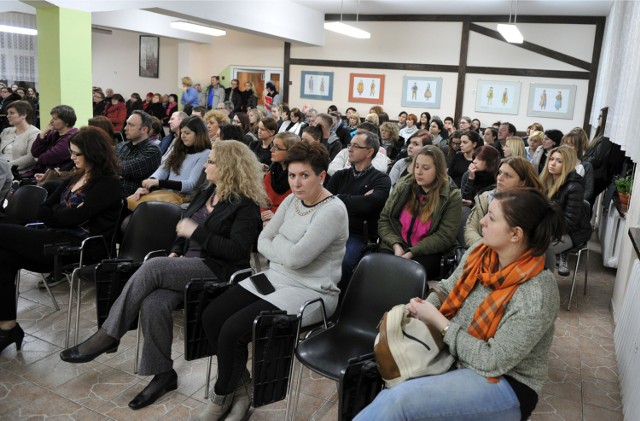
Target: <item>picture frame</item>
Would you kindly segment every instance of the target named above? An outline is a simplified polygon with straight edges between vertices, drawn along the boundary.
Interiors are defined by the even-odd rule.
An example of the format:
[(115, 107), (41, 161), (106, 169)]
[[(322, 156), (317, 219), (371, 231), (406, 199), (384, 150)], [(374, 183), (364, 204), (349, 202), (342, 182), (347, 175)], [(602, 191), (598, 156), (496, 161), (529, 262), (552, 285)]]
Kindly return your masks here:
[(155, 78), (159, 78), (159, 37), (155, 36), (141, 35), (139, 37), (139, 77)]
[(527, 116), (552, 118), (561, 119), (573, 119), (575, 101), (575, 97), (577, 86), (573, 85), (538, 83), (531, 83), (529, 87), (529, 96), (528, 101)]
[(436, 77), (427, 77), (403, 76), (403, 83), (401, 105), (405, 107), (427, 109), (439, 109), (441, 101), (442, 82), (442, 78)]
[(478, 80), (476, 95), (476, 112), (517, 115), (519, 107), (521, 82), (496, 81), (490, 80)]
[(349, 94), (348, 98), (349, 102), (376, 104), (383, 104), (384, 100), (384, 93), (385, 75), (381, 74), (374, 74), (350, 73), (349, 90)]
[(333, 101), (333, 88), (334, 72), (304, 71), (301, 72), (300, 98)]

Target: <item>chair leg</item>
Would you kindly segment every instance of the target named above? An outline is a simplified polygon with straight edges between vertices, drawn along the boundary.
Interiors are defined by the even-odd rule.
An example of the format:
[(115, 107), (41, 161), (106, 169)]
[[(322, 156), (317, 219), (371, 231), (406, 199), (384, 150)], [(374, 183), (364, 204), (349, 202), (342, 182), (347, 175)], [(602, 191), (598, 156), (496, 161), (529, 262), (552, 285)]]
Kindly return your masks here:
[[(74, 286), (73, 282), (74, 278), (72, 277), (69, 290), (69, 298), (67, 316), (67, 326), (66, 330), (65, 349), (69, 348), (69, 342), (71, 331), (71, 324), (72, 310), (73, 302)], [(45, 282), (46, 285), (46, 279)], [(79, 296), (78, 299), (79, 301)]]
[(208, 356), (207, 367), (206, 376), (205, 391), (204, 398), (205, 400), (209, 398), (209, 392), (210, 382), (212, 363), (212, 356)]
[(45, 287), (48, 293), (54, 307), (56, 311), (59, 311), (60, 309), (56, 300), (55, 297), (51, 291), (49, 286), (45, 279), (44, 275), (42, 275)]
[(576, 283), (577, 273), (579, 266), (582, 251), (580, 250), (577, 254), (577, 258), (576, 265), (574, 269), (574, 272), (573, 276), (571, 289), (568, 303), (567, 307), (567, 311), (570, 311), (570, 308), (575, 288)]
[(141, 328), (140, 321), (141, 319), (139, 315), (138, 320), (138, 325), (136, 331), (136, 347), (134, 361), (134, 374), (138, 374), (139, 355), (141, 336)]
[(81, 303), (81, 286), (82, 282), (80, 278), (78, 277), (76, 273), (78, 269), (76, 269), (71, 273), (70, 284), (70, 289), (74, 289), (71, 287), (75, 281), (77, 285), (76, 300), (76, 317), (74, 337), (74, 345), (78, 345), (79, 335), (80, 309)]
[[(298, 370), (296, 378), (296, 383), (293, 387), (292, 394), (289, 394), (288, 397), (287, 407), (285, 417), (285, 421), (293, 421), (297, 412), (297, 408), (298, 406), (301, 386), (302, 378), (302, 374), (304, 370), (304, 366), (296, 360), (298, 359), (294, 357), (294, 361), (291, 363), (298, 366)], [(292, 376), (295, 369), (295, 367), (292, 367)]]
[(587, 247), (586, 251), (585, 270), (584, 290), (583, 295), (586, 295), (587, 293), (587, 286), (588, 274), (589, 250)]

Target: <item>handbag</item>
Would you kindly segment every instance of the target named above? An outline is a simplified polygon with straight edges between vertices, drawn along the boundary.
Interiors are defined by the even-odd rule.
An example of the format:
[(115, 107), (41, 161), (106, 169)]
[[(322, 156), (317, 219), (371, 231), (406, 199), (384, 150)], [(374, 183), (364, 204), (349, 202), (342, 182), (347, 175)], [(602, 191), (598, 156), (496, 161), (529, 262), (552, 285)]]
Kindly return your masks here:
[(437, 375), (448, 371), (455, 361), (444, 344), (442, 337), (435, 327), (427, 325), (423, 322), (410, 316), (404, 304), (394, 306), (390, 311), (384, 314), (379, 326), (379, 331), (374, 344), (374, 352), (379, 371), (385, 383), (386, 387), (391, 388), (409, 379), (429, 375)]
[(71, 171), (62, 171), (58, 168), (50, 168), (45, 171), (42, 177), (37, 183), (38, 186), (43, 186), (44, 183), (48, 181), (63, 181), (68, 179), (74, 173)]
[(172, 203), (177, 205), (181, 205), (190, 201), (186, 196), (169, 190), (160, 189), (151, 192), (147, 194), (143, 195), (137, 200), (135, 199), (135, 195), (130, 195), (127, 199), (127, 205), (129, 210), (134, 211), (140, 203), (147, 202), (165, 202)]

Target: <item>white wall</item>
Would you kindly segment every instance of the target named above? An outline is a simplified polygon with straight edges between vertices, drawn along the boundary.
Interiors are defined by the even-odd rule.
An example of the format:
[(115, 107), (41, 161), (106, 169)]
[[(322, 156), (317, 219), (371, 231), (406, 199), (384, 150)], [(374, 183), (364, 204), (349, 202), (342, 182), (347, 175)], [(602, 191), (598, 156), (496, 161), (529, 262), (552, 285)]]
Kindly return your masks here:
[[(524, 131), (528, 125), (535, 121), (543, 124), (545, 128), (554, 128), (564, 131), (583, 125), (588, 87), (588, 80), (559, 79), (472, 74), (467, 73), (462, 114), (480, 119), (484, 126), (498, 120), (508, 120)], [(290, 76), (289, 105), (311, 104), (319, 110), (326, 110), (328, 105), (335, 104), (342, 110), (349, 106), (357, 108), (361, 115), (369, 110), (370, 104), (351, 104), (348, 100), (349, 73), (369, 73), (386, 75), (383, 109), (393, 118), (403, 109), (418, 114), (424, 111), (443, 117), (454, 114), (457, 89), (457, 73), (407, 71), (340, 67), (332, 68), (308, 66), (292, 66)], [(457, 65), (459, 61), (462, 24), (458, 22), (359, 22), (356, 26), (371, 32), (371, 40), (356, 40), (327, 31), (326, 44), (322, 47), (292, 45), (291, 58), (326, 60), (397, 63), (418, 63), (440, 65)], [(584, 71), (573, 66), (476, 33), (471, 31), (467, 66), (540, 69), (567, 71)], [(595, 25), (541, 24), (519, 24), (526, 39), (530, 41), (586, 61), (591, 60), (595, 31)], [(577, 89), (573, 117), (567, 120), (526, 116), (530, 83), (544, 83), (576, 85)], [(475, 108), (477, 83), (479, 79), (521, 82), (520, 103), (517, 115), (503, 115), (477, 112)], [(408, 108), (401, 106), (402, 76), (434, 76), (443, 78), (441, 106), (437, 109)], [(302, 70), (334, 72), (334, 88), (332, 101), (300, 99), (300, 83)], [(478, 23), (495, 30), (496, 24)]]
[(96, 33), (92, 34), (92, 57), (93, 85), (102, 87), (103, 89), (112, 88), (117, 93), (128, 99), (131, 93), (137, 92), (144, 98), (147, 92), (178, 93), (178, 69), (177, 56), (179, 40), (161, 37), (159, 41), (160, 45), (159, 60), (159, 79), (138, 77), (139, 33), (113, 29), (111, 35)]

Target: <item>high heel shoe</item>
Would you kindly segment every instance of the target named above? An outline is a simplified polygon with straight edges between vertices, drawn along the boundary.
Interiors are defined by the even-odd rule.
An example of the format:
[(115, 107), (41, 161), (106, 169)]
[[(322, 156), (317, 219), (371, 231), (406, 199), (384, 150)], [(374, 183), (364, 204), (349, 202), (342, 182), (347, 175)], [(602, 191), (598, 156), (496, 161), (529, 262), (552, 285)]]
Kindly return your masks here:
[[(61, 360), (70, 363), (82, 363), (89, 362), (104, 353), (112, 353), (117, 351), (120, 341), (108, 335), (100, 328), (98, 331), (83, 343), (67, 349), (61, 352), (60, 355)], [(81, 346), (90, 351), (81, 351)]]
[(24, 336), (24, 332), (18, 323), (13, 328), (8, 330), (4, 330), (0, 329), (0, 353), (8, 346), (15, 342), (17, 351), (20, 351)]

